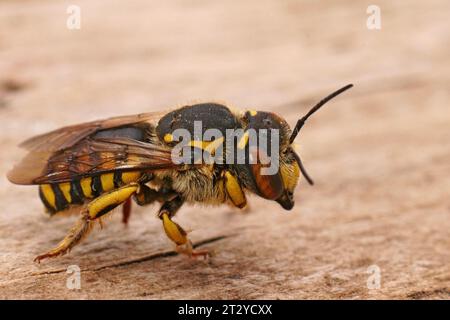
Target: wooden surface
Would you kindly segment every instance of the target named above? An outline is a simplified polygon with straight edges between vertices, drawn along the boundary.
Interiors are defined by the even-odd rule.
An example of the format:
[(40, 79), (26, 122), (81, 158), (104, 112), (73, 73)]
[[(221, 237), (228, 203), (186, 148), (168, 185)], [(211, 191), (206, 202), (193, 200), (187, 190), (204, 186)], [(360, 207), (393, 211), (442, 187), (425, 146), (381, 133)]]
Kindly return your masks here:
[[(141, 299), (301, 298), (364, 299), (379, 298), (418, 299), (450, 298), (450, 125), (449, 1), (378, 1), (382, 15), (382, 30), (372, 32), (366, 28), (366, 8), (372, 2), (346, 1), (181, 1), (79, 1), (82, 17), (81, 30), (66, 30), (67, 2), (41, 1), (0, 1), (0, 117), (1, 121), (0, 186), (0, 298), (88, 298)], [(356, 87), (331, 103), (308, 123), (297, 140), (304, 163), (315, 180), (314, 188), (302, 181), (295, 192), (296, 207), (287, 213), (278, 204), (250, 197), (250, 210), (244, 213), (228, 208), (184, 207), (177, 216), (177, 221), (192, 230), (191, 239), (216, 253), (209, 261), (193, 260), (171, 254), (172, 248), (155, 216), (157, 207), (135, 208), (128, 229), (120, 223), (120, 214), (113, 215), (103, 230), (96, 230), (67, 256), (36, 265), (32, 258), (55, 245), (65, 234), (77, 217), (47, 218), (34, 188), (11, 185), (4, 175), (24, 152), (16, 146), (23, 139), (64, 125), (111, 116), (158, 110), (198, 99), (224, 101), (242, 108), (276, 111), (292, 124), (314, 103), (333, 90), (352, 82)], [(66, 286), (68, 265), (81, 267), (81, 290), (69, 290)], [(369, 266), (380, 267), (381, 288), (367, 289)]]

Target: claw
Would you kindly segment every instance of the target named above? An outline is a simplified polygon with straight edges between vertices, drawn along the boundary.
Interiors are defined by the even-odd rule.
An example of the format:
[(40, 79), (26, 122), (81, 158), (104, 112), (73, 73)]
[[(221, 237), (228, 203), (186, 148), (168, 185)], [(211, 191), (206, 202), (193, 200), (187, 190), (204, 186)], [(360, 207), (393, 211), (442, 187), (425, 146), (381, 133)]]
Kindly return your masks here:
[(45, 259), (64, 255), (69, 252), (75, 245), (81, 241), (84, 236), (89, 232), (92, 227), (93, 221), (90, 220), (86, 213), (77, 221), (77, 223), (69, 232), (66, 236), (56, 247), (45, 253), (37, 256), (33, 261), (40, 263), (41, 260)]
[(39, 263), (40, 265), (41, 260), (58, 256), (66, 254), (68, 251), (69, 250), (65, 250), (63, 251), (54, 249), (46, 253), (39, 255), (36, 257), (35, 257), (33, 261)]
[(177, 245), (175, 250), (179, 253), (189, 255), (187, 256), (194, 258), (202, 256), (205, 260), (206, 259), (212, 256), (208, 249), (195, 250), (190, 240), (188, 240), (185, 244), (181, 245)]

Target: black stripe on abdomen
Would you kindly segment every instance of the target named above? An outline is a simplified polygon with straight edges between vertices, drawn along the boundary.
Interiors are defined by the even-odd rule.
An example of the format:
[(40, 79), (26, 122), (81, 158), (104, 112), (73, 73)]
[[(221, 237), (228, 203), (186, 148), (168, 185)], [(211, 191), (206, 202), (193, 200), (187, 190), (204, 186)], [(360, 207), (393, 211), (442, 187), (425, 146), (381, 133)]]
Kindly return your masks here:
[(56, 211), (61, 211), (67, 208), (69, 204), (66, 199), (58, 184), (52, 184), (51, 186), (53, 191), (55, 195), (55, 199)]
[(122, 185), (122, 172), (120, 171), (115, 171), (114, 173), (114, 177), (113, 179), (114, 183), (114, 187), (117, 188), (121, 187)]
[(75, 180), (71, 182), (70, 187), (71, 203), (74, 204), (83, 204), (84, 202), (84, 198), (82, 189), (79, 180)]
[(97, 197), (101, 195), (103, 191), (100, 175), (92, 177), (91, 187), (92, 193), (94, 197)]

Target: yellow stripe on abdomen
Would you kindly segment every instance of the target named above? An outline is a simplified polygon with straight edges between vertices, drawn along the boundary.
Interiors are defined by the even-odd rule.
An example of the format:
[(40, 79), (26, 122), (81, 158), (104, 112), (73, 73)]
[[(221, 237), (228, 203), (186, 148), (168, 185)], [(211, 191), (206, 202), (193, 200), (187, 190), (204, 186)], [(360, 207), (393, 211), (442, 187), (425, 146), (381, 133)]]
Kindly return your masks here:
[(83, 178), (80, 180), (80, 184), (84, 197), (88, 198), (92, 198), (92, 187), (91, 189), (92, 178), (90, 177), (85, 177), (87, 178)]
[(50, 184), (44, 184), (39, 186), (41, 192), (41, 196), (45, 199), (43, 199), (52, 209), (56, 210), (56, 197), (54, 192)]
[[(39, 186), (39, 193), (41, 198), (48, 210), (52, 213), (66, 209), (70, 204), (83, 204), (85, 198), (93, 199), (105, 192), (110, 192), (124, 185), (139, 181), (142, 175), (140, 171), (124, 172), (116, 171), (117, 177), (114, 172), (113, 172), (91, 177), (85, 177), (78, 180), (56, 184), (43, 184)], [(99, 189), (94, 192), (94, 190)]]
[(68, 182), (67, 183), (63, 183), (59, 184), (59, 187), (63, 194), (66, 200), (69, 204), (72, 203), (72, 198), (70, 192), (71, 188), (71, 184)]
[(104, 174), (100, 176), (102, 188), (104, 192), (110, 191), (114, 189), (114, 173), (107, 173), (109, 174)]

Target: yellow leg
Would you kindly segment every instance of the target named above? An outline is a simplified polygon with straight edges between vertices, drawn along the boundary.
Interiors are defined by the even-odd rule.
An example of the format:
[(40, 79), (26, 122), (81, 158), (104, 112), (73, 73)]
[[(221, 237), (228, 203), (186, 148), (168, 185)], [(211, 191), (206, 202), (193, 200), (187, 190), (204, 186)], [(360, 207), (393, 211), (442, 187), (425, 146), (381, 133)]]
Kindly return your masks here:
[(176, 251), (180, 253), (185, 254), (191, 257), (201, 256), (205, 257), (209, 256), (209, 252), (206, 250), (194, 250), (191, 242), (188, 238), (187, 233), (182, 227), (171, 219), (176, 212), (181, 206), (184, 201), (178, 196), (164, 203), (159, 212), (159, 216), (162, 221), (164, 230), (169, 239), (176, 244)]
[(223, 176), (224, 177), (225, 189), (230, 199), (235, 206), (241, 209), (245, 207), (246, 205), (246, 198), (244, 192), (241, 187), (237, 179), (233, 174), (228, 171), (224, 171)]
[(132, 184), (113, 190), (100, 196), (89, 203), (81, 212), (81, 217), (73, 228), (69, 232), (63, 240), (53, 249), (36, 257), (34, 261), (39, 262), (44, 259), (66, 254), (68, 252), (84, 238), (92, 228), (94, 221), (110, 211), (128, 199), (139, 190), (139, 185), (133, 182)]
[(94, 222), (89, 219), (87, 211), (84, 211), (81, 218), (77, 221), (76, 225), (72, 228), (66, 236), (56, 247), (49, 251), (43, 254), (37, 256), (33, 261), (40, 263), (41, 260), (52, 257), (63, 255), (68, 252), (86, 236), (92, 228)]
[(132, 183), (104, 194), (95, 199), (88, 204), (87, 207), (89, 214), (90, 219), (94, 219), (98, 218), (107, 213), (116, 207), (124, 202), (128, 199), (139, 190), (139, 185), (135, 183)]

